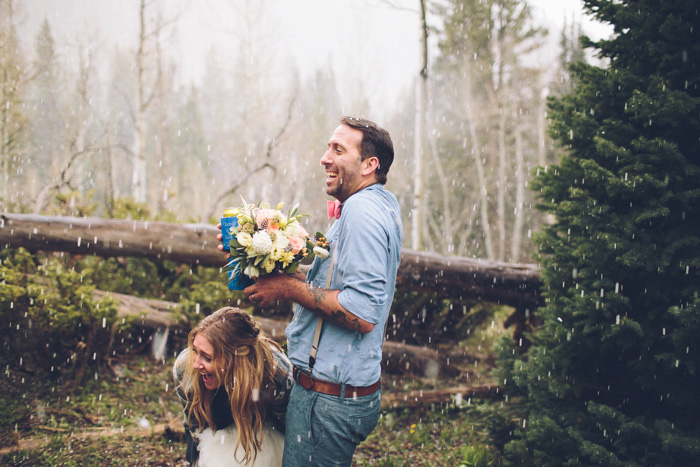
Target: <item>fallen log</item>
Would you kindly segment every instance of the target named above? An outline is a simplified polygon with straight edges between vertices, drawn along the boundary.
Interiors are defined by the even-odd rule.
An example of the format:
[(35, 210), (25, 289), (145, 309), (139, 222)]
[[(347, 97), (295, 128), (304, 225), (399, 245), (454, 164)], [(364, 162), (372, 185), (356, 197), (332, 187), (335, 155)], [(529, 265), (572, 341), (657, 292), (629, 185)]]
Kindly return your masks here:
[(64, 251), (76, 254), (89, 254), (108, 257), (129, 256), (169, 259), (179, 262), (221, 267), (224, 262), (223, 254), (217, 250), (216, 234), (220, 231), (215, 227), (207, 224), (185, 224), (119, 219), (85, 218), (25, 214), (3, 213), (0, 217), (0, 244), (10, 247), (23, 247), (31, 251), (43, 250), (48, 251)]
[[(435, 378), (439, 375), (454, 376), (460, 372), (449, 360), (447, 355), (443, 355), (433, 349), (389, 341), (385, 341), (383, 349), (383, 360), (382, 365), (385, 372), (393, 374), (410, 374), (425, 377)], [(151, 330), (172, 328), (179, 325), (172, 313), (177, 307), (176, 303), (159, 300), (139, 298), (127, 295), (96, 290), (94, 295), (100, 299), (109, 294), (117, 303), (118, 309), (117, 316), (121, 318), (128, 317), (136, 317), (139, 327)], [(285, 341), (284, 333), (287, 323), (283, 321), (255, 316), (255, 318), (261, 325), (265, 334), (272, 339), (278, 342)]]
[[(79, 430), (65, 429), (58, 429), (47, 427), (38, 427), (38, 429), (55, 433), (66, 433), (65, 443), (72, 441), (82, 441), (96, 438), (120, 436), (125, 439), (130, 437), (141, 438), (157, 436), (162, 436), (166, 434), (184, 435), (184, 428), (180, 419), (176, 418), (164, 423), (160, 423), (153, 426), (142, 427), (138, 426), (133, 427), (97, 427)], [(11, 453), (25, 450), (30, 451), (42, 448), (49, 444), (54, 439), (53, 435), (49, 436), (37, 436), (22, 438), (16, 437), (12, 446), (0, 448), (0, 455), (5, 455)]]
[(497, 386), (489, 385), (480, 385), (478, 386), (469, 386), (446, 388), (434, 390), (419, 390), (407, 392), (383, 392), (382, 397), (381, 405), (383, 409), (415, 408), (420, 407), (424, 407), (431, 404), (444, 404), (451, 403), (461, 406), (470, 404), (472, 398), (482, 399), (490, 397), (495, 397), (499, 391)]
[(539, 268), (533, 264), (504, 263), (464, 257), (448, 256), (427, 252), (419, 252), (403, 249), (397, 282), (397, 287), (405, 287), (460, 299), (474, 299), (508, 305), (518, 308), (539, 306), (541, 302)]
[[(221, 267), (225, 262), (222, 253), (217, 250), (217, 227), (206, 224), (180, 224), (164, 222), (47, 216), (28, 214), (2, 213), (0, 217), (0, 245), (8, 247), (23, 247), (29, 250), (64, 251), (76, 254), (89, 254), (108, 257), (121, 256), (133, 256), (166, 259), (184, 263)], [(523, 309), (540, 305), (540, 285), (539, 270), (536, 265), (493, 262), (477, 259), (449, 256), (403, 249), (396, 286), (435, 293), (448, 297), (490, 301)]]

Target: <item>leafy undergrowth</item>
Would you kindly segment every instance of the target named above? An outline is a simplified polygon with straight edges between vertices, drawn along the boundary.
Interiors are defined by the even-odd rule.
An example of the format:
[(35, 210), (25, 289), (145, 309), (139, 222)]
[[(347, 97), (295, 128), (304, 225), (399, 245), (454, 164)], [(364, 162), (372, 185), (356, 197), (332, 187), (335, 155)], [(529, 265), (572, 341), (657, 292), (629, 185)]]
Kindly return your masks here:
[[(108, 368), (94, 374), (78, 390), (72, 389), (73, 381), (49, 380), (6, 371), (0, 378), (0, 466), (186, 466), (185, 447), (180, 424), (181, 409), (172, 384), (171, 366), (174, 356), (166, 361), (155, 362), (146, 356), (136, 355), (112, 361)], [(490, 438), (495, 414), (499, 411), (500, 401), (465, 400), (458, 406), (453, 403), (432, 405), (415, 409), (397, 409), (384, 412), (377, 427), (366, 441), (359, 446), (354, 458), (354, 465), (390, 467), (405, 466), (495, 466), (501, 463), (495, 447), (499, 442)], [(477, 379), (481, 382), (488, 380), (487, 369), (470, 362), (467, 366), (469, 372), (451, 380), (430, 380), (383, 375), (384, 392), (422, 390), (464, 385)], [(472, 351), (487, 348), (491, 340), (483, 336), (473, 343)]]
[[(134, 356), (114, 363), (102, 374), (96, 374), (78, 390), (71, 390), (72, 381), (39, 381), (25, 375), (5, 374), (0, 381), (0, 453), (0, 465), (17, 466), (171, 466), (188, 465), (184, 460), (184, 445), (180, 434), (167, 428), (167, 424), (178, 418), (180, 405), (173, 391), (171, 363), (155, 362), (144, 356)], [(17, 450), (17, 439), (22, 449)]]
[(354, 458), (354, 465), (358, 466), (404, 467), (425, 466), (490, 466), (500, 465), (500, 461), (495, 451), (489, 444), (489, 438), (483, 419), (483, 405), (472, 405), (461, 409), (452, 406), (428, 409), (403, 410), (384, 413), (377, 427), (368, 438), (358, 449)]

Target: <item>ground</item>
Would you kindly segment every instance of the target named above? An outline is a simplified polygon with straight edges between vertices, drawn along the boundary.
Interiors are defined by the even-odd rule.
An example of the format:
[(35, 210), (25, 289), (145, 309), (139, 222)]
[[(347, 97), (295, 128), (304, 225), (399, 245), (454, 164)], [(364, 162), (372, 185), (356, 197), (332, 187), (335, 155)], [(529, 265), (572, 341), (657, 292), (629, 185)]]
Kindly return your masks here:
[[(180, 406), (172, 385), (171, 366), (173, 360), (155, 361), (145, 355), (135, 355), (112, 360), (108, 366), (97, 371), (76, 390), (71, 380), (48, 381), (28, 374), (21, 374), (6, 370), (0, 381), (0, 465), (15, 466), (186, 466), (184, 444), (179, 424)], [(462, 401), (460, 408), (452, 403), (384, 411), (378, 426), (356, 452), (354, 466), (431, 466), (498, 465), (498, 459), (487, 432), (485, 413), (500, 401)], [(383, 375), (384, 391), (398, 391), (463, 385), (465, 378), (463, 373), (458, 379), (423, 380), (419, 378)]]

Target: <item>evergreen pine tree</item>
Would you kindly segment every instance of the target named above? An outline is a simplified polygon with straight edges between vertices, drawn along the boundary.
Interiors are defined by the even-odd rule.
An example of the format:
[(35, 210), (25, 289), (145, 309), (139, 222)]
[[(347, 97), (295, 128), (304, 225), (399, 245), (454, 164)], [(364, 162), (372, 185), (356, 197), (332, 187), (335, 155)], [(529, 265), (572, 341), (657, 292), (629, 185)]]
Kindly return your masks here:
[(567, 149), (557, 166), (541, 169), (532, 186), (538, 192), (541, 209), (556, 216), (556, 222), (543, 228), (537, 237), (546, 305), (535, 312), (543, 323), (531, 336), (533, 344), (524, 355), (504, 360), (501, 369), (510, 406), (519, 421), (512, 440), (504, 446), (506, 457), (515, 465), (554, 466), (677, 466), (700, 465), (700, 402), (700, 344), (700, 147), (700, 12), (694, 0), (585, 0), (585, 8), (597, 18), (614, 26), (612, 39), (591, 43), (608, 62), (605, 69), (579, 63), (572, 67), (578, 82), (572, 93), (550, 101), (551, 133)]

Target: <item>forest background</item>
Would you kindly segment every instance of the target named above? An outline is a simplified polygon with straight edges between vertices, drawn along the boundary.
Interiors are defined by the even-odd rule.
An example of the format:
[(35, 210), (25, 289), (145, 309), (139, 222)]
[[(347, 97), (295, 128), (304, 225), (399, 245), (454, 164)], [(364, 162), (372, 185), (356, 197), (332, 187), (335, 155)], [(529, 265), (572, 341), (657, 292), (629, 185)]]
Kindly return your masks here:
[(310, 3), (287, 13), (277, 2), (157, 2), (106, 3), (54, 2), (4, 2), (5, 60), (8, 102), (0, 164), (3, 182), (0, 204), (5, 211), (50, 213), (55, 196), (88, 198), (97, 205), (93, 215), (109, 217), (120, 199), (131, 199), (161, 217), (186, 222), (210, 220), (241, 199), (283, 201), (312, 214), (313, 229), (321, 229), (324, 200), (319, 159), (340, 115), (363, 115), (385, 126), (394, 137), (397, 156), (388, 185), (402, 202), (408, 247), (501, 261), (529, 261), (532, 252), (527, 239), (540, 221), (526, 187), (530, 171), (555, 159), (555, 147), (546, 134), (545, 96), (567, 89), (566, 63), (583, 55), (577, 41), (583, 19), (574, 1), (555, 19), (552, 11), (515, 1), (492, 2), (499, 14), (489, 17), (482, 2), (370, 2), (332, 7)]

